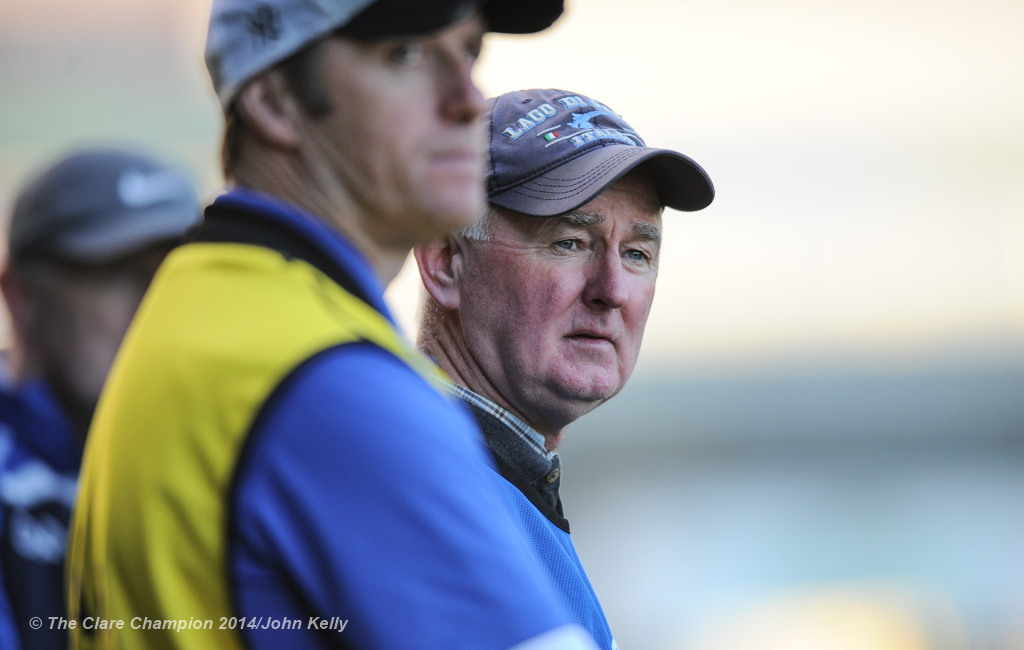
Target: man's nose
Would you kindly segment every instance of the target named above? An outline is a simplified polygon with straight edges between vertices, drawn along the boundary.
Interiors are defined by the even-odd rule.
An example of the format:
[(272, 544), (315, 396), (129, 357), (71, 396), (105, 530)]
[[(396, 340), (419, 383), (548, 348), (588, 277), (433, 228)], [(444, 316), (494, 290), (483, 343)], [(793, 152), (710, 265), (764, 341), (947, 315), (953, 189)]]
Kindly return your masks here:
[(584, 300), (589, 304), (606, 308), (615, 309), (623, 307), (628, 301), (628, 289), (626, 273), (619, 255), (614, 251), (608, 251), (593, 261), (588, 271), (587, 283), (584, 292)]
[(442, 85), (442, 107), (445, 117), (452, 122), (461, 123), (466, 123), (474, 121), (482, 114), (486, 107), (485, 98), (475, 83), (472, 76), (473, 68), (473, 60), (457, 59), (449, 62), (440, 81)]

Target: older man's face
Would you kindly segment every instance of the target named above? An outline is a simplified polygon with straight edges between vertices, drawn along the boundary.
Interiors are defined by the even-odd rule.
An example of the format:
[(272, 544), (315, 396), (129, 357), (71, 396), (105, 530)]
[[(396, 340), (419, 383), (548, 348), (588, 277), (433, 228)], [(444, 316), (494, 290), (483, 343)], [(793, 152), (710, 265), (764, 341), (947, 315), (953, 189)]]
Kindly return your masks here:
[(645, 325), (653, 299), (659, 263), (661, 212), (653, 184), (643, 176), (629, 175), (569, 216), (538, 218), (502, 211), (494, 221), (489, 240), (467, 242), (459, 282), (460, 295), (459, 314), (470, 351), (492, 385), (517, 412), (538, 428), (563, 427), (617, 393), (628, 379), (637, 359)]

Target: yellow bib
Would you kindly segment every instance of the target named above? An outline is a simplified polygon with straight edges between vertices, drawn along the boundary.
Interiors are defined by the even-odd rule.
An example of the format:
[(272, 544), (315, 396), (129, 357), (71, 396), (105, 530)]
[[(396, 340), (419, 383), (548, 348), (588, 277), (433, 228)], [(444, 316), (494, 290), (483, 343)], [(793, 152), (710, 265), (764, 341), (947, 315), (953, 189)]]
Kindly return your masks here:
[(85, 453), (69, 553), (70, 619), (79, 626), (72, 630), (72, 647), (128, 648), (171, 647), (223, 649), (243, 646), (240, 631), (221, 624), (235, 616), (230, 591), (227, 541), (229, 493), (239, 453), (258, 412), (269, 395), (296, 366), (318, 352), (347, 342), (368, 341), (390, 351), (432, 381), (437, 371), (380, 313), (342, 289), (312, 265), (261, 247), (234, 243), (197, 243), (180, 248), (167, 259), (140, 308), (114, 364), (90, 432)]

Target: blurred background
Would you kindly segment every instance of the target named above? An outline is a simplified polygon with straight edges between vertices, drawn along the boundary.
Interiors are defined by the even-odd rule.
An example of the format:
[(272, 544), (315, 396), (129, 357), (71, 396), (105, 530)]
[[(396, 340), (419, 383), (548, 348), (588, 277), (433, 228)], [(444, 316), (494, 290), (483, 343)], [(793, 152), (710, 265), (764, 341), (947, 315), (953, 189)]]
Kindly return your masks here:
[[(1016, 650), (1024, 648), (1024, 149), (1024, 4), (1016, 0), (805, 0), (692, 2), (675, 0), (571, 0), (568, 14), (550, 32), (534, 37), (490, 37), (477, 79), (487, 95), (532, 86), (558, 87), (593, 96), (620, 112), (652, 145), (676, 148), (702, 163), (717, 184), (717, 200), (703, 213), (667, 213), (661, 277), (640, 363), (624, 393), (574, 425), (562, 449), (564, 498), (576, 542), (623, 650), (861, 650)], [(220, 115), (201, 62), (208, 0), (5, 0), (0, 6), (0, 192), (5, 220), (19, 183), (69, 147), (89, 142), (140, 141), (187, 167), (207, 198), (218, 191)], [(407, 328), (414, 320), (418, 281), (408, 267), (388, 295)]]

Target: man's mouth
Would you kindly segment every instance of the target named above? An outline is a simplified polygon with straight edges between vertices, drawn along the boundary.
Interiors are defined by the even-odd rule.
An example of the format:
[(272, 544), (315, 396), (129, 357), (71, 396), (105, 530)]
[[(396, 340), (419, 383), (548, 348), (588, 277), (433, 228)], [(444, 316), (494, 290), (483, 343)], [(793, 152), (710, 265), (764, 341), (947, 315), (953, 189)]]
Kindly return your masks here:
[(608, 336), (598, 332), (586, 331), (572, 332), (565, 338), (567, 338), (583, 342), (591, 341), (598, 342), (604, 342), (613, 343), (613, 340)]
[(453, 147), (436, 151), (433, 156), (435, 160), (439, 162), (452, 163), (477, 164), (481, 164), (481, 157), (478, 151), (471, 148), (461, 147)]

